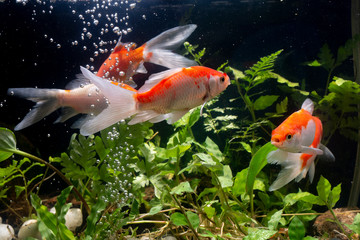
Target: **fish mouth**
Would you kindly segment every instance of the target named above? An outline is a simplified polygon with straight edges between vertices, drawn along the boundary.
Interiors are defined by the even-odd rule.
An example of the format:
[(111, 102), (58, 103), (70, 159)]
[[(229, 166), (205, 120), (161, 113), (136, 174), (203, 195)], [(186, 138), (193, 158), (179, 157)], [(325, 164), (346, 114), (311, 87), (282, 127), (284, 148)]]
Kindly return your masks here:
[(271, 144), (278, 148), (281, 148), (282, 145), (283, 144), (277, 141), (271, 141)]

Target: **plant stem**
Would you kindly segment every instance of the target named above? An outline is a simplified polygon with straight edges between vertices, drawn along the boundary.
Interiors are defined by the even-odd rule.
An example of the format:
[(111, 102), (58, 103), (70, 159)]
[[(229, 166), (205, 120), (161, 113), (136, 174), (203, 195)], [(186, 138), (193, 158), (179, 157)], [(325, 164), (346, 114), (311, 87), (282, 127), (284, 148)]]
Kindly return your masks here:
[(169, 194), (174, 201), (179, 207), (187, 222), (195, 237), (195, 239), (200, 239), (196, 231), (192, 225), (186, 214), (185, 210), (184, 209), (180, 203), (177, 199), (175, 195), (171, 195), (170, 193), (170, 189), (169, 186), (167, 186)]
[(330, 81), (332, 74), (333, 70), (334, 72), (335, 66), (336, 65), (332, 66), (332, 67), (329, 71), (327, 79), (326, 87), (325, 88), (325, 92), (324, 96), (326, 96), (328, 92), (328, 89)]
[(9, 149), (9, 152), (20, 155), (24, 157), (27, 157), (34, 160), (39, 162), (45, 165), (50, 168), (58, 174), (69, 186), (73, 186), (73, 189), (75, 193), (79, 198), (83, 204), (88, 214), (90, 214), (90, 209), (88, 205), (83, 197), (80, 193), (72, 183), (55, 167), (49, 163), (42, 159), (28, 153), (24, 152), (20, 150), (14, 149)]
[(346, 233), (346, 232), (342, 225), (335, 214), (332, 208), (330, 207), (328, 207), (330, 211), (333, 216), (336, 223), (340, 228), (343, 233), (344, 234), (346, 235), (348, 239), (352, 239), (350, 235)]

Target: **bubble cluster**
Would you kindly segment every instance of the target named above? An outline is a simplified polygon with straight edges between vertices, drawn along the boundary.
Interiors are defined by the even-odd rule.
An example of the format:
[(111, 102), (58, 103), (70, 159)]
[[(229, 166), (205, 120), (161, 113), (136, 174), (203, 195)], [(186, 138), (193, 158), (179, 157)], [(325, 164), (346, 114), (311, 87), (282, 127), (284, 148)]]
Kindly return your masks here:
[[(69, 46), (79, 48), (79, 50), (90, 54), (89, 58), (90, 64), (96, 62), (94, 58), (102, 55), (103, 54), (109, 54), (119, 38), (133, 31), (133, 29), (130, 25), (130, 12), (135, 10), (141, 0), (91, 0), (87, 1), (73, 0), (59, 2), (44, 0), (37, 0), (33, 1), (25, 0), (16, 0), (17, 4), (28, 5), (33, 2), (34, 4), (32, 15), (32, 20), (37, 21), (37, 17), (42, 14), (48, 14), (53, 15), (57, 10), (57, 6), (66, 4), (69, 10), (68, 15), (66, 13), (62, 13), (63, 16), (70, 16), (76, 24), (82, 25), (81, 31), (71, 39), (61, 42), (60, 37), (53, 34), (44, 33), (43, 36), (46, 39), (58, 49)], [(90, 66), (90, 69), (95, 69), (94, 66)], [(141, 16), (145, 20), (145, 16)]]
[[(119, 208), (124, 207), (127, 201), (133, 197), (133, 193), (131, 191), (132, 187), (133, 175), (130, 164), (131, 163), (130, 159), (136, 156), (136, 152), (134, 148), (133, 144), (128, 143), (125, 139), (130, 139), (131, 142), (132, 135), (128, 127), (126, 127), (125, 121), (121, 121), (114, 126), (108, 133), (106, 137), (106, 140), (116, 145), (111, 148), (105, 159), (101, 162), (98, 158), (97, 163), (105, 165), (108, 170), (111, 174), (111, 179), (105, 183), (105, 186), (100, 187), (100, 195), (102, 199), (105, 203), (110, 203), (114, 204)], [(124, 130), (120, 134), (119, 130), (120, 128)], [(124, 132), (127, 134), (124, 136)]]

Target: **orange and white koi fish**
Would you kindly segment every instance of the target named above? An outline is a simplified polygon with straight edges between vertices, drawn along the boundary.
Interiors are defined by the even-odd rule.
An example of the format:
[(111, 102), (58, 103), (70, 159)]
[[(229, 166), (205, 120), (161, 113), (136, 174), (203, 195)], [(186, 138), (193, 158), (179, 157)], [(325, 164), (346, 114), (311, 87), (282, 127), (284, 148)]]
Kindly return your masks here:
[(137, 73), (147, 73), (147, 72), (143, 64), (145, 62), (149, 62), (171, 68), (185, 67), (197, 65), (195, 61), (186, 58), (178, 54), (171, 52), (180, 46), (191, 33), (198, 27), (194, 24), (187, 25), (176, 27), (168, 30), (150, 40), (141, 46), (137, 48), (135, 43), (123, 43), (119, 40), (113, 51), (107, 59), (103, 63), (98, 71), (97, 76), (106, 78), (113, 81), (125, 82), (129, 81), (131, 84), (131, 77)]
[(170, 124), (174, 123), (191, 109), (204, 103), (224, 91), (230, 83), (229, 77), (224, 73), (202, 66), (192, 66), (194, 67), (172, 69), (157, 74), (153, 74), (137, 92), (115, 87), (111, 83), (96, 76), (85, 68), (81, 68), (83, 75), (99, 88), (108, 101), (108, 107), (95, 117), (89, 117), (80, 128), (81, 135), (89, 135), (97, 132), (119, 121), (134, 116), (128, 124), (134, 124), (146, 121), (154, 122), (159, 122), (165, 120)]
[[(79, 74), (77, 79), (69, 83), (67, 87), (72, 90), (54, 89), (24, 88), (12, 88), (8, 89), (8, 95), (27, 99), (37, 103), (33, 108), (14, 129), (17, 131), (25, 128), (39, 121), (56, 110), (62, 107), (62, 113), (58, 119), (53, 123), (63, 122), (78, 114), (88, 114), (92, 116), (95, 116), (108, 106), (107, 101), (99, 90), (94, 84), (90, 84), (90, 82), (80, 74)], [(127, 85), (116, 82), (113, 82), (114, 85), (118, 85), (130, 91), (136, 91), (135, 89)], [(72, 127), (77, 128), (81, 123), (83, 119), (79, 119)]]
[(297, 182), (306, 177), (307, 172), (309, 172), (309, 178), (312, 183), (315, 171), (315, 166), (314, 161), (317, 155), (324, 155), (324, 157), (333, 161), (335, 160), (335, 158), (328, 148), (321, 144), (321, 140), (323, 131), (322, 124), (319, 118), (312, 116), (314, 105), (310, 99), (306, 99), (302, 105), (302, 108), (298, 111), (292, 114), (274, 130), (272, 132), (271, 143), (279, 149), (271, 152), (267, 156), (268, 163), (275, 164), (279, 164), (283, 167), (277, 178), (268, 190), (273, 191), (279, 189), (294, 179)]
[[(150, 62), (168, 67), (180, 67), (196, 65), (195, 61), (186, 58), (170, 51), (181, 45), (185, 40), (196, 28), (196, 24), (191, 24), (170, 29), (162, 33), (141, 46), (135, 49), (134, 44), (124, 44), (119, 41), (114, 50), (109, 57), (102, 65), (97, 74), (99, 76), (113, 79), (118, 81), (122, 81), (129, 78), (138, 72), (146, 72), (142, 62)], [(28, 99), (37, 103), (35, 106), (15, 128), (15, 130), (20, 130), (29, 126), (37, 122), (59, 108), (62, 108), (62, 114), (55, 122), (63, 122), (80, 113), (94, 116), (98, 114), (107, 107), (106, 101), (98, 88), (80, 75), (78, 75), (78, 79), (70, 83), (71, 86), (67, 86), (72, 90), (52, 89), (22, 88), (12, 88), (8, 90), (8, 94), (14, 96)], [(137, 91), (130, 86), (125, 84), (120, 84), (113, 82), (113, 84), (118, 85), (125, 89), (132, 91)], [(77, 127), (77, 125), (81, 125), (82, 120), (78, 120), (73, 127)]]

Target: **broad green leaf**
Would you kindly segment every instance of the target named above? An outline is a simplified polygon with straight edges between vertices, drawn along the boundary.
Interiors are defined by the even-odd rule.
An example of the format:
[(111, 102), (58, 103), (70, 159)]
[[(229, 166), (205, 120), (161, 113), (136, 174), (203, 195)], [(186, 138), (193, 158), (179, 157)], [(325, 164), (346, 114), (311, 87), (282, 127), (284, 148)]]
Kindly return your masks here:
[(326, 43), (320, 50), (320, 52), (318, 56), (319, 58), (319, 63), (328, 71), (334, 66), (335, 62), (334, 56), (333, 55), (328, 45)]
[(183, 127), (191, 127), (199, 120), (200, 116), (200, 107), (199, 107), (192, 109), (176, 122), (173, 124), (176, 128)]
[(186, 226), (188, 225), (187, 221), (185, 217), (182, 213), (176, 212), (171, 215), (170, 219), (173, 224), (177, 226)]
[(205, 188), (199, 195), (197, 199), (198, 200), (200, 200), (203, 196), (215, 194), (217, 192), (217, 188), (213, 187), (211, 188)]
[[(283, 199), (285, 207), (291, 206), (297, 202), (297, 201), (302, 200), (307, 197), (311, 195), (310, 193), (306, 192), (300, 192), (296, 193), (291, 193), (285, 196), (284, 201)], [(314, 197), (316, 197), (315, 195)]]
[(275, 150), (277, 148), (274, 146), (269, 142), (261, 147), (255, 154), (252, 158), (250, 162), (247, 178), (246, 185), (246, 189), (248, 194), (252, 194), (254, 184), (256, 177), (267, 163), (266, 157), (270, 152)]
[(301, 199), (302, 201), (313, 204), (319, 205), (322, 206), (327, 204), (325, 202), (321, 200), (319, 196), (316, 196), (312, 194), (308, 194), (310, 195), (303, 196)]
[(354, 41), (353, 39), (348, 39), (344, 46), (340, 46), (338, 49), (336, 62), (336, 66), (338, 66), (342, 64), (346, 59), (353, 55), (353, 51)]
[(229, 166), (228, 165), (224, 165), (221, 173), (217, 173), (217, 176), (220, 182), (222, 188), (232, 187), (233, 183), (232, 179), (233, 177), (232, 172)]
[(234, 183), (232, 190), (232, 193), (237, 197), (246, 192), (246, 181), (248, 173), (248, 168), (247, 168), (245, 169), (244, 169), (240, 172), (238, 172), (235, 178)]
[(283, 211), (282, 209), (278, 211), (273, 214), (268, 222), (268, 228), (271, 230), (277, 230), (277, 227), (280, 220), (282, 216)]
[(347, 224), (345, 224), (349, 229), (358, 234), (360, 234), (360, 213), (358, 213), (355, 217), (352, 224), (351, 225)]
[(180, 195), (184, 193), (184, 192), (188, 192), (193, 193), (194, 191), (191, 187), (189, 182), (187, 181), (183, 182), (181, 182), (178, 186), (174, 187), (171, 191), (170, 194), (175, 194)]
[(147, 162), (152, 162), (155, 158), (156, 152), (155, 147), (151, 142), (149, 143), (144, 143), (144, 144), (139, 146), (139, 150), (141, 151), (145, 158)]
[(288, 87), (293, 88), (298, 87), (299, 85), (299, 83), (292, 82), (286, 79), (278, 74), (271, 72), (270, 71), (270, 76), (276, 79), (278, 83), (282, 84), (286, 84)]
[(186, 213), (187, 217), (189, 220), (189, 221), (193, 227), (194, 229), (195, 227), (195, 229), (199, 227), (200, 223), (200, 221), (199, 216), (195, 213), (191, 211), (187, 211)]
[(331, 202), (329, 204), (332, 206), (330, 207), (334, 207), (337, 202), (340, 198), (341, 188), (341, 184), (338, 184), (337, 186), (333, 188), (330, 195), (331, 195)]
[(68, 197), (70, 193), (73, 188), (73, 186), (70, 186), (61, 191), (61, 193), (57, 199), (57, 203), (55, 205), (56, 215), (58, 219), (58, 221), (65, 223), (65, 215), (70, 207), (72, 203), (66, 204), (66, 200)]
[(302, 221), (296, 216), (295, 216), (291, 222), (288, 229), (288, 232), (290, 240), (301, 240), (304, 238), (306, 230), (305, 231), (305, 227)]
[(244, 142), (240, 142), (240, 143), (247, 152), (251, 154), (252, 153), (251, 148), (251, 147), (248, 143)]
[(266, 96), (261, 96), (257, 99), (255, 100), (254, 105), (254, 110), (263, 110), (269, 107), (277, 100), (279, 96), (275, 95), (264, 95)]
[(276, 113), (280, 114), (283, 113), (287, 112), (288, 99), (286, 96), (285, 99), (279, 103), (277, 104), (276, 105)]
[(223, 157), (222, 153), (219, 148), (218, 146), (211, 138), (207, 137), (205, 141), (202, 145), (204, 146), (206, 150), (210, 155), (215, 157), (221, 162)]
[(154, 215), (158, 213), (162, 210), (162, 205), (157, 205), (153, 207), (152, 207), (149, 212), (148, 214), (150, 215)]
[(134, 219), (136, 217), (139, 215), (139, 204), (137, 200), (135, 199), (134, 199), (132, 204), (131, 207), (130, 214), (130, 218)]
[(100, 160), (103, 160), (106, 156), (108, 152), (102, 140), (99, 136), (96, 136), (95, 139), (95, 149), (97, 153), (100, 158)]
[(31, 197), (31, 202), (37, 213), (39, 224), (39, 230), (43, 238), (48, 239), (55, 239), (54, 237), (58, 231), (57, 228), (57, 223), (55, 215), (49, 212), (46, 206), (42, 205), (41, 206), (41, 201), (39, 197), (31, 192), (30, 199)]
[(320, 62), (317, 60), (313, 60), (315, 61), (309, 62), (308, 61), (307, 65), (313, 67), (318, 67), (322, 66)]
[(265, 184), (264, 179), (256, 178), (255, 180), (253, 189), (255, 190), (259, 190), (264, 192), (266, 191), (266, 187)]
[(210, 167), (215, 167), (218, 163), (215, 161), (213, 159), (209, 154), (203, 153), (198, 153), (193, 155), (194, 156), (198, 157), (202, 162), (203, 165), (209, 168)]
[(241, 71), (236, 69), (229, 66), (225, 68), (225, 72), (229, 73), (230, 72), (235, 76), (233, 77), (237, 80), (238, 79), (243, 79), (245, 78), (245, 74)]
[(0, 128), (0, 162), (7, 159), (8, 158), (13, 155), (13, 150), (16, 150), (16, 140), (15, 136), (13, 132), (6, 128)]
[(7, 159), (13, 155), (13, 153), (11, 152), (1, 151), (0, 149), (0, 162)]
[(18, 198), (21, 193), (25, 190), (25, 186), (21, 186), (17, 185), (15, 187), (16, 198)]
[(247, 240), (265, 240), (269, 239), (278, 232), (274, 230), (259, 229), (255, 228), (253, 229), (249, 229), (249, 234), (242, 239)]
[(328, 198), (331, 190), (331, 186), (328, 180), (321, 176), (319, 181), (317, 185), (317, 190), (319, 198), (325, 203), (329, 202), (328, 201)]
[(105, 209), (107, 204), (101, 199), (100, 197), (94, 205), (92, 205), (90, 214), (87, 218), (87, 226), (84, 233), (86, 234), (84, 235), (95, 236), (96, 228), (96, 224), (100, 218), (103, 210)]
[(314, 237), (308, 236), (305, 237), (301, 240), (317, 240), (319, 239)]
[(210, 206), (205, 206), (203, 210), (206, 214), (208, 218), (209, 218), (211, 219), (214, 215), (215, 217), (216, 212), (215, 208)]

